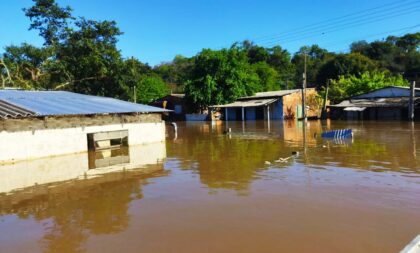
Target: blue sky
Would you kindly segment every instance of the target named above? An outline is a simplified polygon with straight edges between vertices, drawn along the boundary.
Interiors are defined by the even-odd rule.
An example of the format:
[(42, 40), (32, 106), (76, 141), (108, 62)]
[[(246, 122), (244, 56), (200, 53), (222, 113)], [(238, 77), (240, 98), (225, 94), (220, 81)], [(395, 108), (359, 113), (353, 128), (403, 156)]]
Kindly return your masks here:
[[(352, 41), (365, 39), (369, 41), (383, 38), (390, 34), (399, 35), (409, 32), (420, 32), (420, 0), (329, 0), (317, 1), (303, 0), (299, 1), (261, 0), (121, 0), (57, 0), (62, 5), (70, 5), (74, 10), (74, 15), (99, 20), (115, 20), (124, 33), (119, 39), (118, 46), (124, 57), (135, 57), (152, 65), (171, 60), (177, 54), (193, 56), (203, 48), (217, 49), (230, 46), (233, 42), (250, 39), (265, 47), (279, 44), (293, 53), (302, 45), (317, 44), (332, 51), (346, 50)], [(36, 31), (28, 31), (29, 21), (24, 15), (22, 8), (32, 6), (32, 0), (0, 0), (1, 13), (0, 18), (0, 53), (6, 45), (26, 42), (40, 46), (43, 42)], [(313, 24), (340, 17), (341, 19), (309, 26)], [(362, 12), (370, 8), (371, 12)]]

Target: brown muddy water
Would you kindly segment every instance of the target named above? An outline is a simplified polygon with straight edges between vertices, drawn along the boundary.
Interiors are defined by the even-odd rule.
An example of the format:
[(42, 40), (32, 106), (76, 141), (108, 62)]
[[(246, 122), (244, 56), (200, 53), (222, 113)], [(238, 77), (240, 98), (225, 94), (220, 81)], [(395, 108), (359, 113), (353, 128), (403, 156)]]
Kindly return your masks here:
[[(223, 134), (227, 125), (204, 123), (178, 123), (178, 135), (175, 140), (171, 127), (166, 144), (139, 147), (127, 158), (132, 162), (138, 158), (148, 165), (140, 169), (126, 169), (121, 172), (114, 171), (101, 175), (78, 175), (78, 166), (86, 161), (79, 157), (53, 158), (30, 162), (10, 174), (11, 167), (0, 168), (0, 193), (0, 252), (229, 252), (398, 252), (420, 232), (420, 124), (404, 122), (327, 122), (309, 121), (305, 128), (300, 122), (271, 122), (269, 127), (266, 122), (228, 123), (233, 132), (229, 135)], [(318, 136), (324, 129), (353, 128), (354, 140), (324, 140)], [(34, 179), (37, 185), (20, 189), (13, 188), (33, 184)], [(293, 151), (298, 151), (297, 155), (291, 157)], [(67, 180), (78, 176), (79, 180)]]

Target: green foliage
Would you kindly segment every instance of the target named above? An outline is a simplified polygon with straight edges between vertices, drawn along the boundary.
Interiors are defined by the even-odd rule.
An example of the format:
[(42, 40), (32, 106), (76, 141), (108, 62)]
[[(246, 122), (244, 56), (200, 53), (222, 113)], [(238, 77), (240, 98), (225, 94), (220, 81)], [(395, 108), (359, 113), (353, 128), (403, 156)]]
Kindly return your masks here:
[(252, 67), (255, 72), (258, 76), (261, 87), (258, 91), (270, 91), (279, 90), (281, 89), (280, 85), (279, 76), (278, 72), (272, 67), (265, 62), (259, 62), (254, 64), (253, 63)]
[(409, 84), (401, 75), (391, 76), (385, 72), (365, 72), (360, 75), (352, 75), (340, 76), (338, 80), (332, 80), (329, 91), (329, 99), (335, 103), (347, 98), (369, 92), (378, 89), (389, 86), (408, 86)]
[(351, 54), (334, 54), (316, 45), (302, 47), (291, 57), (290, 53), (279, 46), (268, 48), (256, 45), (249, 41), (233, 44), (232, 48), (219, 50), (203, 50), (194, 57), (189, 58), (178, 55), (170, 62), (163, 63), (153, 68), (133, 58), (124, 59), (117, 47), (118, 38), (122, 33), (114, 21), (96, 21), (81, 17), (73, 17), (71, 7), (58, 5), (55, 0), (33, 0), (34, 6), (23, 10), (31, 22), (29, 29), (38, 31), (44, 39), (44, 47), (36, 47), (26, 43), (8, 46), (0, 59), (0, 77), (1, 85), (30, 89), (63, 89), (82, 93), (134, 100), (133, 87), (137, 88), (136, 100), (147, 104), (171, 91), (186, 93), (186, 98), (196, 111), (202, 111), (209, 105), (229, 103), (240, 97), (250, 95), (256, 92), (300, 87), (306, 58), (308, 87), (315, 86), (322, 89), (328, 79), (336, 80), (332, 88), (336, 100), (385, 85), (396, 85), (406, 82), (400, 77), (394, 80), (389, 76), (402, 74), (404, 78), (417, 79), (420, 73), (420, 33), (408, 34), (400, 37), (390, 36), (383, 40), (371, 42), (361, 41), (351, 44)]
[(352, 75), (357, 76), (365, 72), (372, 72), (378, 70), (378, 66), (376, 62), (372, 60), (365, 56), (358, 53), (353, 53), (349, 54), (340, 54), (333, 57), (320, 67), (319, 72), (317, 75), (317, 84), (325, 85), (328, 79), (336, 79), (340, 76), (347, 75)]
[(187, 58), (178, 54), (171, 62), (163, 63), (155, 67), (154, 71), (162, 77), (165, 82), (169, 85), (174, 92), (178, 93), (182, 93), (184, 88), (185, 83), (189, 75), (190, 75), (191, 69), (194, 63), (192, 58)]
[(186, 86), (186, 96), (189, 102), (195, 106), (195, 110), (199, 111), (204, 109), (210, 105), (223, 104), (232, 102), (238, 98), (244, 96), (251, 95), (260, 89), (258, 76), (254, 72), (251, 66), (248, 62), (246, 52), (235, 46), (229, 49), (224, 49), (217, 51), (206, 49), (197, 55), (194, 60), (195, 63), (192, 70)]
[(145, 75), (143, 76), (137, 81), (136, 85), (137, 95), (136, 93), (137, 98), (137, 102), (148, 104), (170, 93), (168, 87), (161, 77), (155, 74), (148, 74), (150, 75)]
[(39, 34), (45, 39), (44, 45), (52, 45), (56, 43), (61, 39), (64, 39), (67, 35), (67, 30), (69, 30), (68, 23), (69, 20), (74, 19), (71, 14), (72, 10), (69, 6), (64, 7), (60, 7), (54, 0), (34, 0), (35, 5), (28, 9), (24, 9), (26, 16), (30, 18), (31, 22), (32, 22), (29, 29), (32, 30), (32, 29), (39, 30)]
[(317, 81), (318, 72), (322, 65), (334, 56), (334, 54), (329, 52), (326, 50), (321, 48), (317, 45), (313, 45), (311, 46), (305, 46), (300, 48), (299, 51), (295, 53), (292, 59), (292, 63), (293, 63), (295, 67), (294, 82), (297, 87), (302, 87), (303, 81), (303, 77), (305, 61), (305, 53), (306, 57), (307, 81), (308, 87), (319, 85)]
[(407, 34), (401, 37), (389, 36), (384, 40), (380, 40), (369, 43), (365, 41), (360, 41), (356, 42), (351, 45), (351, 51), (362, 54), (378, 62), (382, 68), (389, 70), (392, 74), (403, 74), (405, 78), (414, 79), (417, 77), (420, 71), (420, 32), (412, 34)]

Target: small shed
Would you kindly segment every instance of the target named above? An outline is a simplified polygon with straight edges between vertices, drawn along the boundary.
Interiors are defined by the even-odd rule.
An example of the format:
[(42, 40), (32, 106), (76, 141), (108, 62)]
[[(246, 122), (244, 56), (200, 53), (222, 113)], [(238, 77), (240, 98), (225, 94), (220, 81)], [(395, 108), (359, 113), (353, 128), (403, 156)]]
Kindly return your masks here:
[[(338, 104), (329, 106), (330, 110), (330, 115), (332, 119), (364, 120), (399, 120), (408, 118), (408, 107), (410, 98), (410, 91), (408, 87), (390, 86), (356, 96), (343, 101)], [(415, 97), (414, 102), (416, 110), (416, 117), (420, 117), (420, 88), (415, 88)]]
[[(235, 102), (223, 105), (215, 105), (210, 107), (215, 109), (218, 108), (224, 109), (224, 116), (225, 120), (251, 120), (272, 119), (276, 120), (301, 118), (303, 114), (302, 103), (303, 94), (301, 89), (295, 89), (291, 90), (286, 90), (263, 92), (259, 92), (252, 96), (244, 97), (238, 99)], [(312, 88), (308, 88), (306, 91), (306, 109), (308, 117), (317, 118), (320, 116), (321, 110), (320, 112), (321, 107), (318, 103), (316, 90)]]
[(178, 94), (172, 93), (153, 102), (151, 105), (161, 108), (166, 109), (172, 110), (168, 118), (171, 120), (185, 120), (185, 115), (187, 112), (187, 105), (185, 101), (185, 94)]
[(165, 124), (162, 120), (162, 113), (169, 111), (161, 108), (127, 102), (117, 99), (79, 94), (65, 91), (36, 91), (14, 90), (0, 90), (0, 164), (17, 162), (23, 160), (84, 152), (91, 150), (103, 154), (124, 146), (128, 146), (165, 141)]

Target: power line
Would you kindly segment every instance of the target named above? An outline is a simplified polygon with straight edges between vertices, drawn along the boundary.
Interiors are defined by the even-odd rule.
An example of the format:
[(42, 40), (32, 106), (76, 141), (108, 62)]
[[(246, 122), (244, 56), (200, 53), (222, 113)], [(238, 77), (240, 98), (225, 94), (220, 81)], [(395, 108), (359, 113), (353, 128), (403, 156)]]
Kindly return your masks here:
[(330, 33), (347, 29), (354, 27), (360, 26), (377, 22), (413, 13), (420, 12), (420, 6), (416, 6), (416, 8), (405, 9), (401, 12), (394, 13), (390, 13), (384, 16), (380, 17), (370, 17), (363, 19), (346, 23), (336, 26), (332, 26), (323, 28), (319, 28), (312, 31), (297, 35), (291, 37), (274, 40), (269, 41), (265, 43), (259, 43), (262, 44), (270, 44), (283, 43), (281, 44), (293, 42), (299, 40), (308, 38), (317, 37)]
[[(281, 34), (267, 36), (257, 37), (253, 39), (256, 41), (261, 41), (275, 39), (279, 37), (289, 36), (293, 34), (300, 33), (308, 30), (312, 30), (316, 28), (331, 24), (336, 25), (341, 22), (345, 22), (349, 20), (350, 17), (352, 21), (353, 20), (359, 18), (358, 16), (367, 17), (367, 16), (389, 10), (394, 10), (394, 11), (398, 8), (402, 7), (406, 7), (412, 4), (418, 4), (418, 1), (412, 1), (404, 4), (402, 3), (408, 0), (402, 0), (404, 1), (399, 1), (384, 5), (364, 10), (349, 14), (339, 17), (329, 19), (300, 27), (280, 33)], [(389, 8), (383, 9), (384, 7), (391, 7)], [(377, 10), (378, 11), (370, 12), (373, 10)], [(377, 9), (381, 9), (383, 10), (379, 10)]]
[[(397, 17), (409, 14), (415, 13), (420, 11), (420, 7), (419, 9), (409, 10), (394, 15), (371, 19), (361, 20), (359, 22), (351, 23), (344, 24), (340, 26), (334, 27), (324, 30), (316, 30), (310, 33), (303, 34), (299, 36), (297, 36), (283, 40), (282, 39), (270, 41), (267, 45), (268, 47), (279, 43), (284, 44), (304, 39), (317, 37), (322, 36), (328, 33), (334, 33), (332, 32), (342, 31), (351, 28), (365, 25), (375, 23), (380, 21)], [(365, 21), (370, 21), (368, 22), (363, 22)], [(266, 43), (262, 43), (260, 44), (264, 44)]]
[[(368, 35), (361, 37), (351, 39), (347, 39), (344, 41), (342, 41), (343, 43), (348, 41), (350, 40), (353, 42), (357, 41), (364, 40), (367, 38), (370, 38), (385, 34), (387, 34), (402, 31), (406, 31), (404, 32), (399, 34), (398, 36), (402, 36), (403, 34), (408, 32), (413, 29), (417, 27), (420, 27), (420, 24), (417, 24), (417, 25), (406, 27), (398, 29), (390, 30), (385, 32)], [(349, 48), (345, 48), (347, 49), (334, 50), (330, 52), (338, 52), (336, 53), (343, 52), (349, 50)], [(328, 43), (330, 44), (322, 45), (324, 47), (328, 47), (332, 45), (337, 43)], [(349, 45), (351, 45), (350, 43)]]

